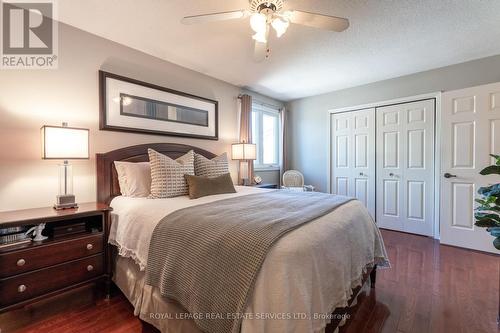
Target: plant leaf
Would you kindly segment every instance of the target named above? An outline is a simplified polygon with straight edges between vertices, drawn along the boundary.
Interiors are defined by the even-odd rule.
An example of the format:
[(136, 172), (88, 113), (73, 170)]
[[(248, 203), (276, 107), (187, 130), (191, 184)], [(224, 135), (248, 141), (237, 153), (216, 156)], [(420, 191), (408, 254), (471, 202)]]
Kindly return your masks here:
[(491, 227), (495, 227), (500, 226), (500, 223), (497, 222), (491, 219), (482, 219), (477, 221), (476, 221), (475, 225), (479, 227), (487, 228)]
[(482, 175), (486, 175), (495, 174), (500, 175), (500, 165), (492, 165), (487, 167), (482, 170), (481, 170), (480, 174)]
[(478, 194), (485, 196), (493, 196), (500, 197), (500, 184), (496, 184), (494, 185), (478, 188)]
[(500, 216), (494, 213), (476, 213), (475, 216), (476, 219), (479, 220), (484, 220), (489, 219), (494, 220), (499, 223), (500, 223)]
[(496, 200), (497, 202), (497, 197), (493, 196), (485, 196), (487, 204), (491, 204), (489, 205), (495, 204)]
[(476, 198), (475, 201), (476, 202), (480, 204), (481, 205), (486, 205), (487, 203), (486, 201), (482, 199)]
[(500, 213), (500, 207), (494, 206), (495, 207), (484, 206), (480, 206), (475, 209), (476, 212), (487, 212)]
[(489, 155), (494, 158), (496, 161), (496, 165), (499, 166), (500, 166), (500, 155), (492, 154)]

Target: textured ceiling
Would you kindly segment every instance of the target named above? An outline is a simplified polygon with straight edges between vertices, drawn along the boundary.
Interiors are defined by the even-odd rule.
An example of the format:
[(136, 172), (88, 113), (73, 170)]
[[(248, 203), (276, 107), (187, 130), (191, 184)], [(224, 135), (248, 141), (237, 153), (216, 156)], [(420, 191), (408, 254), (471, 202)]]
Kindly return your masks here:
[(182, 16), (249, 8), (246, 0), (59, 0), (59, 17), (60, 21), (191, 69), (284, 101), (346, 88), (471, 60), (500, 53), (500, 0), (287, 0), (284, 7), (350, 18), (351, 27), (342, 33), (329, 32), (293, 25), (282, 38), (271, 37), (271, 60), (259, 63), (253, 62), (253, 44), (248, 19), (185, 26), (180, 23)]

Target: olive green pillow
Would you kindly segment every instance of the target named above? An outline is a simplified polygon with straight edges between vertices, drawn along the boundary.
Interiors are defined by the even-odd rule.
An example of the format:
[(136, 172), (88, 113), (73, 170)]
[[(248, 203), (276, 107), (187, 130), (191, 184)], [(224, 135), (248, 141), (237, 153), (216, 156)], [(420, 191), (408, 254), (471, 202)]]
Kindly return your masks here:
[(236, 193), (230, 174), (227, 173), (217, 177), (206, 177), (190, 175), (186, 174), (184, 175), (188, 185), (190, 199), (195, 199), (206, 196), (219, 194), (230, 193)]

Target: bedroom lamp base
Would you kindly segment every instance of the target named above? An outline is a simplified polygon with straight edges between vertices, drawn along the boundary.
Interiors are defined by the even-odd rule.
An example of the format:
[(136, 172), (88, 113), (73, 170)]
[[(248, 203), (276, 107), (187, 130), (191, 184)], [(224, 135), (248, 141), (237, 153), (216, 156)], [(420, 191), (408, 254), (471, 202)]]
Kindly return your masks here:
[(56, 198), (56, 202), (54, 205), (54, 209), (59, 210), (74, 208), (78, 208), (78, 204), (75, 201), (75, 196), (71, 194), (67, 194), (65, 195), (57, 195)]
[(59, 195), (56, 196), (56, 202), (53, 208), (57, 210), (75, 208), (79, 207), (75, 201), (75, 195), (71, 193), (73, 193), (73, 174), (72, 165), (69, 164), (67, 160), (65, 160), (64, 163), (59, 165)]

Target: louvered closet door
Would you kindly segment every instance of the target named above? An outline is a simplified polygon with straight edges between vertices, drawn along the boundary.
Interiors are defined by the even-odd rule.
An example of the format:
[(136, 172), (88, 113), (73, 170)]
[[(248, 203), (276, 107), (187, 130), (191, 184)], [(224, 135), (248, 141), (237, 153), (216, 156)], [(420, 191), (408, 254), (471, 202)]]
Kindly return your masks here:
[(440, 227), (442, 243), (484, 251), (499, 253), (492, 245), (493, 237), (482, 228), (474, 227), (474, 199), (477, 195), (479, 187), (500, 183), (500, 177), (496, 175), (483, 176), (478, 173), (486, 166), (495, 163), (489, 154), (500, 154), (500, 83), (447, 92), (442, 95), (442, 132), (441, 195)]
[(331, 154), (332, 158), (331, 165), (332, 165), (331, 184), (332, 193), (337, 194), (355, 197), (359, 200), (364, 203), (371, 215), (375, 218), (375, 123), (374, 108), (364, 110), (333, 114), (331, 115), (332, 140), (331, 144), (332, 150)]
[(435, 105), (434, 99), (378, 108), (376, 109), (377, 155), (376, 161), (377, 169), (377, 179), (376, 183), (377, 199), (376, 219), (379, 226), (385, 228), (430, 236), (433, 236), (434, 214), (434, 139)]

